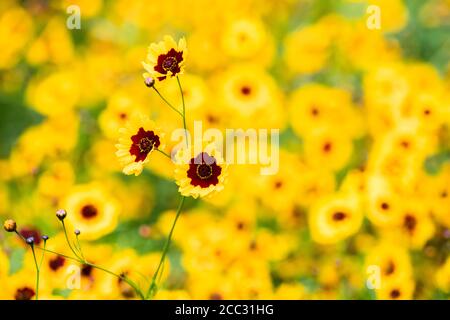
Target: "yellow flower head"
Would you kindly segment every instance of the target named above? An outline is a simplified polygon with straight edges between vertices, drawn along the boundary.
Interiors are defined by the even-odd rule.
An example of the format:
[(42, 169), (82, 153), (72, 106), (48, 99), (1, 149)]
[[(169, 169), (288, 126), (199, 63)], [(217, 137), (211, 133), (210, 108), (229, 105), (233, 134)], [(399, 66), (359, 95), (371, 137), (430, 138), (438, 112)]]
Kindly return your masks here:
[(116, 146), (117, 150), (116, 154), (123, 168), (123, 173), (129, 175), (133, 174), (138, 175), (142, 172), (144, 164), (148, 162), (148, 157), (153, 150), (165, 148), (163, 140), (164, 136), (155, 125), (148, 117), (139, 115), (131, 118), (126, 127), (119, 130), (120, 134), (119, 142)]
[(327, 197), (317, 202), (311, 209), (309, 216), (309, 224), (313, 240), (321, 244), (333, 244), (345, 239), (354, 234), (360, 229), (363, 221), (363, 214), (362, 214), (358, 197), (352, 194), (335, 194), (335, 195)]
[(209, 145), (199, 152), (190, 148), (182, 148), (176, 153), (173, 159), (176, 165), (175, 174), (176, 183), (179, 187), (179, 192), (184, 196), (191, 196), (194, 198), (203, 197), (223, 190), (224, 186), (224, 182), (227, 175), (227, 166), (218, 150), (214, 147), (209, 147), (213, 145)]
[(184, 65), (187, 51), (185, 38), (181, 38), (177, 44), (171, 36), (165, 36), (163, 41), (151, 44), (148, 49), (147, 61), (142, 63), (147, 72), (143, 74), (144, 78), (153, 78), (161, 81), (169, 77), (177, 76), (179, 74), (183, 74), (184, 70)]
[(120, 208), (119, 203), (100, 185), (92, 184), (86, 185), (79, 185), (73, 188), (72, 192), (67, 196), (64, 203), (68, 213), (67, 218), (72, 225), (81, 231), (83, 239), (90, 240), (96, 239), (114, 230), (118, 222), (118, 216), (120, 212)]

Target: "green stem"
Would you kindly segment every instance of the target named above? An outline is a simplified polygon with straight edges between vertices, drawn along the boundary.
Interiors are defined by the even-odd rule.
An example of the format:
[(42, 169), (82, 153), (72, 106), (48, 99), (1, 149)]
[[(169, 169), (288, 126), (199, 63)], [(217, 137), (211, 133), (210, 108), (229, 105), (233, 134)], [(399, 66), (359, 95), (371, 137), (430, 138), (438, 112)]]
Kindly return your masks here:
[(171, 156), (162, 150), (161, 149), (157, 149), (155, 150), (159, 152), (168, 158), (171, 159)]
[[(41, 257), (41, 259), (39, 264), (39, 268), (40, 270), (43, 262), (45, 252), (46, 251), (43, 251)], [(44, 250), (45, 250), (46, 246), (46, 240), (44, 240)]]
[(33, 256), (35, 264), (36, 270), (36, 300), (38, 300), (39, 290), (39, 284), (40, 274), (40, 270), (36, 257), (34, 248), (34, 244), (29, 245), (31, 246)]
[(184, 95), (182, 88), (181, 83), (178, 76), (177, 77), (177, 81), (179, 88), (182, 100), (182, 111), (183, 125), (185, 132), (186, 142), (187, 146), (189, 146), (188, 139), (187, 130), (186, 119), (186, 115)]
[(16, 229), (15, 232), (26, 244), (26, 240), (25, 237), (23, 237)]
[(156, 87), (153, 86), (153, 88), (155, 91), (166, 104), (181, 116), (183, 117), (183, 114), (178, 110), (174, 107), (173, 106), (173, 105), (168, 102), (156, 88)]
[(78, 249), (79, 252), (83, 260), (87, 260), (84, 257), (84, 256), (82, 252), (81, 245), (79, 239), (78, 234), (76, 234), (76, 242)]
[(169, 248), (174, 230), (178, 219), (181, 213), (185, 198), (186, 197), (182, 196), (178, 207), (174, 221), (165, 244), (163, 250), (158, 266), (153, 276), (151, 284), (149, 288), (146, 296), (147, 298), (152, 297), (155, 293), (156, 295), (157, 284), (156, 284), (161, 267), (164, 261)]
[(78, 255), (76, 251), (73, 248), (70, 242), (68, 237), (67, 232), (64, 221), (63, 220), (61, 221), (65, 237), (65, 238), (67, 242), (69, 247), (76, 257), (80, 260), (82, 260)]

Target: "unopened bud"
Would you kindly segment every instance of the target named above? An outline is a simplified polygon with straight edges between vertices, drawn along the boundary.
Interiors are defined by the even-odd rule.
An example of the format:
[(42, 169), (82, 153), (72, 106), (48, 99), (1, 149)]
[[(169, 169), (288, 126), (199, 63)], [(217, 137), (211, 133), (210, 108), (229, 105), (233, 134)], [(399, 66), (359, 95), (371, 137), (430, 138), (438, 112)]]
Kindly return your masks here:
[(17, 227), (15, 220), (9, 219), (5, 221), (3, 227), (4, 225), (4, 229), (8, 232), (15, 232)]
[(146, 86), (150, 88), (154, 86), (155, 82), (154, 78), (150, 77), (146, 77), (148, 78), (145, 78), (144, 82)]
[(56, 211), (56, 215), (59, 220), (62, 221), (64, 220), (67, 215), (67, 214), (66, 210), (62, 209), (60, 209)]

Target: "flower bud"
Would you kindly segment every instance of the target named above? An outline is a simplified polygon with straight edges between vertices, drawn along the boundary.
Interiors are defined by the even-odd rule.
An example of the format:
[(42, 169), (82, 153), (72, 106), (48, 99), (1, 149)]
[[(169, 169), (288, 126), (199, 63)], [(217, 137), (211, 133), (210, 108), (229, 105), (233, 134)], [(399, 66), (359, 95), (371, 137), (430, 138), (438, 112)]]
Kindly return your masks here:
[(26, 243), (30, 245), (33, 245), (34, 243), (34, 239), (35, 241), (34, 237), (29, 237), (26, 239)]
[(75, 230), (74, 232), (76, 236), (77, 234), (77, 236), (80, 235), (81, 231), (80, 233), (80, 230), (76, 229)]
[(155, 82), (155, 81), (152, 77), (148, 77), (146, 78), (145, 78), (144, 82), (146, 86), (150, 88), (154, 86)]
[(3, 227), (4, 225), (4, 229), (8, 232), (15, 232), (17, 227), (15, 220), (9, 219), (5, 221)]
[(64, 220), (67, 215), (67, 214), (66, 210), (62, 209), (60, 209), (56, 211), (56, 215), (59, 220), (62, 221)]
[(50, 238), (46, 235), (43, 235), (41, 238), (45, 241), (46, 241)]

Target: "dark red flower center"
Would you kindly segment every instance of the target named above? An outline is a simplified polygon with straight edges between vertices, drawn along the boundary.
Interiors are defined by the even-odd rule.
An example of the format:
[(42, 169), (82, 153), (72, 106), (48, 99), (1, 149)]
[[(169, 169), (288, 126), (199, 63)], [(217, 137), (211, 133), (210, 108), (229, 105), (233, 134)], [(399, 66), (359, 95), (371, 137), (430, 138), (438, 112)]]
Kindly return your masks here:
[(54, 271), (56, 271), (62, 267), (65, 263), (65, 258), (60, 256), (56, 256), (55, 258), (50, 260), (49, 263), (49, 267)]
[(199, 164), (196, 169), (197, 177), (199, 177), (201, 179), (207, 179), (211, 177), (212, 173), (212, 166), (207, 164)]
[(413, 232), (416, 226), (417, 222), (416, 218), (414, 216), (410, 215), (406, 215), (404, 219), (404, 226), (409, 232)]
[(385, 275), (390, 275), (394, 273), (396, 268), (395, 267), (395, 263), (394, 265), (393, 261), (389, 261), (388, 265), (387, 266), (385, 271)]
[(98, 214), (98, 210), (97, 209), (94, 205), (89, 204), (84, 206), (83, 206), (81, 210), (81, 213), (84, 218), (89, 219), (94, 217)]
[(218, 166), (214, 157), (210, 156), (206, 152), (202, 152), (196, 157), (191, 159), (187, 173), (187, 175), (191, 180), (191, 185), (195, 186), (199, 186), (203, 188), (207, 188), (211, 185), (217, 185), (219, 181), (218, 180), (222, 170), (220, 166)]
[(160, 143), (159, 135), (158, 137), (153, 131), (147, 131), (140, 127), (137, 134), (131, 137), (132, 143), (129, 151), (131, 155), (135, 155), (136, 157), (135, 162), (144, 161), (149, 153), (153, 150), (159, 147)]
[(23, 287), (16, 290), (15, 297), (14, 295), (15, 300), (31, 300), (34, 295), (35, 295), (35, 291), (31, 288), (27, 287)]
[(332, 149), (332, 144), (330, 142), (326, 142), (323, 146), (323, 151), (326, 153), (330, 152)]
[(86, 277), (90, 277), (92, 273), (93, 268), (91, 268), (93, 267), (87, 264), (83, 264), (81, 268), (81, 275)]
[(34, 239), (34, 244), (39, 245), (41, 242), (41, 236), (40, 232), (37, 229), (25, 227), (19, 230), (19, 232), (23, 238), (28, 239), (29, 237), (33, 237)]
[(397, 289), (393, 289), (390, 293), (391, 298), (394, 299), (398, 299), (400, 296), (400, 291)]
[[(157, 64), (154, 68), (154, 70), (162, 74), (166, 74), (171, 71), (173, 77), (181, 71), (180, 64), (183, 60), (183, 52), (178, 52), (172, 47), (167, 54), (162, 54), (158, 57)], [(162, 80), (166, 78), (166, 76), (162, 76), (157, 79)]]
[(333, 215), (333, 220), (336, 221), (341, 221), (345, 219), (346, 218), (346, 214), (343, 212), (335, 212)]
[(166, 57), (162, 64), (163, 69), (167, 71), (172, 71), (177, 65), (177, 61), (174, 57), (170, 56)]
[(243, 86), (241, 89), (241, 93), (244, 95), (250, 95), (252, 90), (251, 91), (251, 87), (247, 86)]
[(381, 208), (384, 210), (388, 210), (389, 208), (389, 204), (385, 202), (384, 201), (381, 205)]

